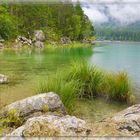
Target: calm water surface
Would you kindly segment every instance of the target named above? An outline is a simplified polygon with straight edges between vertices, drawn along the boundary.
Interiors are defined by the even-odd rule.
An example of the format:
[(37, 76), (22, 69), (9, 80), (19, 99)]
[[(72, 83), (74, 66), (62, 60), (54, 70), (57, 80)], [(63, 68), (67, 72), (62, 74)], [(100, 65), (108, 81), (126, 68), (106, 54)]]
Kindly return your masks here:
[[(135, 87), (136, 93), (140, 98), (138, 91), (140, 88), (140, 62), (139, 64), (140, 56), (140, 43), (109, 43), (107, 44), (101, 44), (95, 46), (94, 51), (88, 48), (68, 50), (64, 50), (57, 52), (50, 52), (46, 50), (45, 52), (38, 52), (32, 53), (29, 51), (25, 51), (17, 52), (8, 50), (0, 53), (0, 72), (8, 76), (10, 80), (10, 83), (6, 85), (0, 85), (0, 107), (4, 106), (17, 100), (25, 98), (32, 95), (36, 94), (36, 88), (41, 78), (45, 78), (48, 75), (56, 72), (57, 69), (62, 69), (68, 66), (72, 61), (84, 59), (90, 63), (98, 66), (106, 70), (117, 72), (123, 70), (127, 72), (132, 80), (133, 86)], [(81, 117), (91, 121), (96, 121), (100, 120), (105, 117), (109, 116), (121, 110), (127, 106), (127, 105), (116, 103), (108, 103), (104, 101), (98, 100), (97, 99), (92, 101), (79, 101), (78, 106), (80, 113), (76, 112), (75, 114), (81, 114)]]
[(90, 59), (91, 64), (95, 64), (100, 67), (106, 70), (115, 72), (124, 71), (128, 73), (130, 79), (134, 89), (134, 91), (138, 98), (140, 99), (140, 43), (126, 42), (125, 43), (121, 42), (119, 43), (106, 43), (98, 45), (94, 48), (94, 53)]
[(55, 73), (58, 69), (62, 69), (68, 66), (69, 66), (70, 62), (77, 60), (83, 59), (87, 60), (92, 56), (93, 52), (91, 48), (85, 48), (81, 49), (76, 48), (78, 49), (64, 49), (57, 51), (46, 50), (46, 49), (42, 52), (38, 51), (40, 50), (33, 51), (25, 49), (23, 50), (10, 50), (8, 49), (0, 52), (0, 73), (7, 75), (9, 79), (9, 84), (6, 84), (0, 85), (0, 107), (1, 107), (12, 102), (35, 94), (36, 92), (39, 81), (43, 78), (44, 79), (50, 74)]

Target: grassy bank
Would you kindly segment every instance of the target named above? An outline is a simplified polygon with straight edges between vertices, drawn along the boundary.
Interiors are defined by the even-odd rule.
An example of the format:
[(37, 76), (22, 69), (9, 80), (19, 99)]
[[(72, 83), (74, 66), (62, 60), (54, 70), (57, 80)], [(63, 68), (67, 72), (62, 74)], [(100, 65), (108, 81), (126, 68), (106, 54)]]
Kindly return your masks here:
[(77, 48), (88, 47), (92, 47), (92, 44), (88, 43), (90, 44), (86, 44), (79, 41), (74, 41), (68, 44), (63, 44), (56, 42), (51, 43), (51, 44), (46, 42), (45, 45), (46, 48)]
[(29, 54), (36, 52), (50, 53), (57, 52), (70, 52), (74, 50), (75, 49), (79, 49), (84, 48), (82, 49), (88, 48), (90, 49), (94, 46), (91, 44), (85, 44), (81, 42), (77, 41), (74, 41), (69, 44), (62, 44), (58, 42), (49, 43), (47, 42), (44, 43), (44, 48), (38, 48), (32, 47), (25, 45), (20, 48), (14, 48), (14, 44), (12, 42), (8, 42), (6, 45), (6, 46), (3, 50), (3, 52), (8, 53), (8, 52), (10, 53), (14, 53), (12, 54), (16, 53)]
[(41, 93), (53, 91), (59, 94), (66, 108), (69, 113), (73, 112), (73, 111), (75, 107), (75, 103), (77, 99), (93, 99), (98, 97), (102, 97), (106, 99), (107, 100), (114, 100), (120, 102), (130, 102), (131, 96), (132, 98), (131, 87), (130, 82), (126, 73), (122, 72), (116, 74), (110, 73), (105, 72), (94, 66), (90, 66), (85, 62), (73, 62), (71, 65), (62, 71), (59, 71), (55, 74), (47, 77), (47, 79), (39, 81), (39, 87), (38, 85), (37, 93)]

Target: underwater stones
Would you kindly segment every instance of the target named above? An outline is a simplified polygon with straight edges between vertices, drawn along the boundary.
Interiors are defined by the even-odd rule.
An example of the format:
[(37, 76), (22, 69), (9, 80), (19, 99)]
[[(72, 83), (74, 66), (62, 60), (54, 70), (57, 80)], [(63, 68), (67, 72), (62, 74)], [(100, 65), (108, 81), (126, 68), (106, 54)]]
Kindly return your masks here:
[(6, 76), (2, 74), (0, 74), (0, 84), (4, 84), (8, 82), (8, 80), (7, 76)]
[(17, 111), (16, 113), (18, 117), (25, 117), (25, 118), (30, 115), (36, 112), (43, 112), (45, 106), (46, 107), (47, 105), (48, 111), (52, 112), (57, 111), (61, 112), (62, 114), (66, 114), (66, 112), (63, 104), (58, 95), (52, 92), (48, 92), (50, 93), (45, 93), (30, 97), (23, 99), (24, 100), (17, 101), (5, 107), (1, 110), (0, 118), (7, 117), (9, 113), (11, 110), (15, 110)]

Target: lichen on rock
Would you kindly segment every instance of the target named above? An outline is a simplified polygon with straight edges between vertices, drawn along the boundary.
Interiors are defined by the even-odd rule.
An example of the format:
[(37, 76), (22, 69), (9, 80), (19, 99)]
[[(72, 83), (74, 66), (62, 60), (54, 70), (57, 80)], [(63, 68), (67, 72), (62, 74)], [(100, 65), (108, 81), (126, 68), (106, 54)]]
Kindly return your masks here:
[(62, 117), (51, 115), (45, 115), (43, 116), (35, 117), (28, 119), (26, 123), (21, 127), (11, 133), (10, 136), (19, 136), (23, 137), (36, 136), (34, 137), (43, 136), (78, 136), (85, 136), (87, 130), (85, 121), (77, 118), (76, 117), (67, 115)]
[(92, 134), (95, 135), (101, 136), (105, 135), (110, 136), (140, 136), (140, 104), (136, 104), (114, 115), (113, 117), (109, 118), (106, 119), (100, 122), (93, 125), (92, 127), (93, 129)]
[(61, 112), (61, 113), (65, 115), (66, 113), (64, 106), (62, 102), (57, 94), (52, 92), (48, 92), (50, 93), (45, 93), (30, 97), (27, 98), (19, 101), (17, 101), (5, 107), (1, 110), (0, 117), (1, 118), (7, 117), (10, 111), (11, 110), (16, 109), (14, 110), (18, 110), (17, 116), (25, 118), (30, 115), (36, 112), (43, 112), (44, 110), (44, 106), (47, 106), (47, 110), (51, 112), (56, 111), (59, 109)]

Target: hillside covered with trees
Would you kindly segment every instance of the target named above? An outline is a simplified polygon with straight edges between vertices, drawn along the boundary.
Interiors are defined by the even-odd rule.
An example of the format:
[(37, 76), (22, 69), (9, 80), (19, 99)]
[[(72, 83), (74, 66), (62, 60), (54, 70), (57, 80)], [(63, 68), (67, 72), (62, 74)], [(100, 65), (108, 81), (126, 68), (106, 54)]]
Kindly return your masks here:
[(130, 26), (115, 26), (111, 27), (107, 26), (97, 26), (95, 29), (96, 34), (95, 32), (95, 34), (98, 39), (108, 40), (112, 40), (127, 41), (140, 41), (140, 26), (132, 25), (128, 25)]
[(70, 38), (72, 40), (81, 40), (88, 37), (92, 36), (94, 28), (93, 27), (91, 22), (87, 16), (84, 13), (81, 7), (80, 3), (74, 4), (70, 1), (66, 1), (68, 2), (61, 2), (53, 4), (41, 3), (34, 3), (30, 4), (28, 3), (22, 4), (24, 3), (12, 4), (6, 4), (0, 5), (0, 35), (3, 39), (8, 40), (14, 39), (15, 37), (19, 35), (23, 35), (28, 36), (29, 32), (31, 36), (35, 29), (36, 30), (40, 29), (44, 31), (47, 37), (48, 38), (55, 41), (60, 40), (60, 38), (66, 36)]

